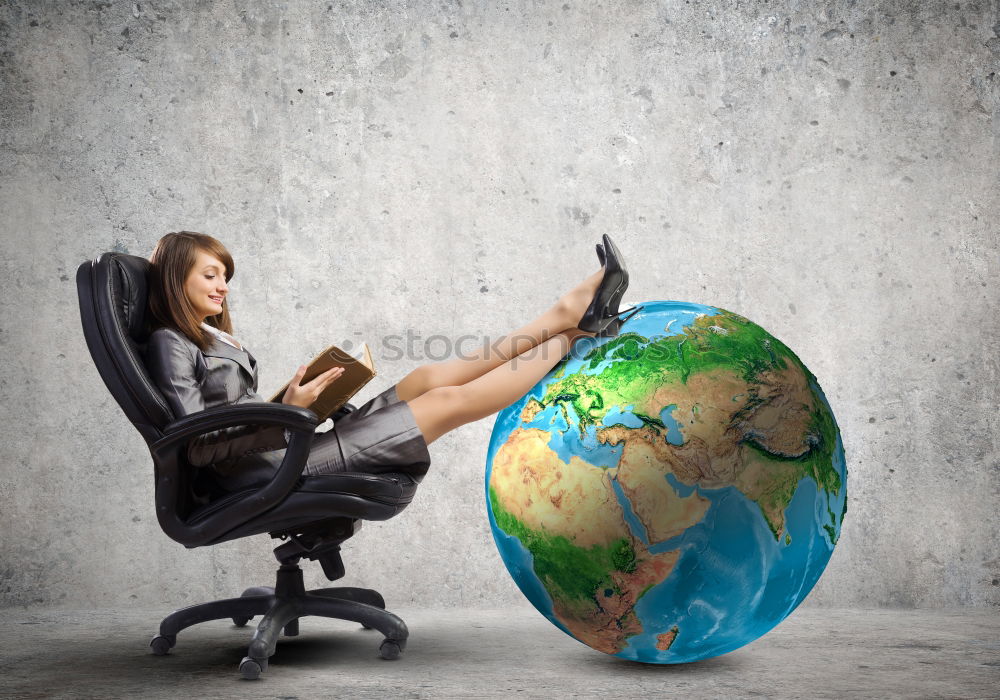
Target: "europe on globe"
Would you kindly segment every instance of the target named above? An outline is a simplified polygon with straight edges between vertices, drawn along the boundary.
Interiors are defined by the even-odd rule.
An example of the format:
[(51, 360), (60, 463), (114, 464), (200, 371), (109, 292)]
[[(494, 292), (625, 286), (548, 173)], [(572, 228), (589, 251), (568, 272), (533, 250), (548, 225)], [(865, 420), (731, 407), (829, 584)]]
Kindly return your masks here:
[(485, 482), (489, 520), (499, 553), (518, 587), (536, 608), (557, 627), (592, 648), (627, 659), (651, 663), (690, 662), (730, 652), (762, 636), (792, 612), (813, 588), (832, 555), (846, 511), (846, 466), (839, 428), (817, 380), (788, 347), (748, 319), (720, 308), (675, 301), (653, 301), (624, 325), (618, 337), (578, 339), (571, 353), (519, 401), (498, 414), (488, 450)]

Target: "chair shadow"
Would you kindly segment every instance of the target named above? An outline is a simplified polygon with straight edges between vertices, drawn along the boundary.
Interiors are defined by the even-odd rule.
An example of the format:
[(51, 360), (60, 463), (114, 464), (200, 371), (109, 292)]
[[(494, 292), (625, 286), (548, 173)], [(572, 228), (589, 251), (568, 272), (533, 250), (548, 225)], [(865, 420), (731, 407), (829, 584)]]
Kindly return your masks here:
[[(753, 664), (752, 654), (742, 648), (723, 655), (691, 662), (668, 664), (648, 663), (620, 658), (594, 650), (574, 641), (565, 652), (552, 652), (567, 672), (620, 674), (636, 677), (694, 676), (726, 674), (738, 674)], [(333, 660), (352, 663), (382, 660), (376, 655), (383, 636), (375, 630), (341, 628), (335, 629), (310, 630), (301, 637), (281, 637), (271, 662), (297, 664), (328, 663)], [(460, 654), (468, 663), (474, 663), (478, 655), (482, 660), (516, 656), (523, 647), (523, 629), (483, 628), (491, 630), (488, 643), (477, 652), (469, 648), (461, 625), (445, 625), (420, 630), (403, 655), (411, 662), (433, 667), (439, 664), (455, 664)]]

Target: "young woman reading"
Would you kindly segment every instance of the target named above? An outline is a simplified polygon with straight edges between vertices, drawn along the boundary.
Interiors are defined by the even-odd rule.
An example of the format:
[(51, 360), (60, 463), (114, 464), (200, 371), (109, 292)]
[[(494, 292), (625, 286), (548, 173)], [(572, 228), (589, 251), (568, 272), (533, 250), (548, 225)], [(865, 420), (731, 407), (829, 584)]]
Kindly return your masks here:
[[(347, 471), (376, 473), (393, 471), (422, 476), (431, 465), (427, 446), (446, 432), (496, 413), (519, 399), (568, 353), (576, 337), (616, 335), (622, 323), (640, 309), (617, 310), (628, 283), (628, 275), (618, 250), (606, 235), (597, 250), (602, 267), (564, 295), (540, 316), (475, 355), (419, 366), (394, 385), (349, 414), (337, 419), (333, 429), (315, 436), (303, 475), (310, 476)], [(164, 235), (151, 256), (150, 306), (158, 326), (148, 340), (145, 358), (150, 373), (176, 418), (216, 406), (264, 400), (257, 392), (257, 362), (233, 335), (227, 300), (235, 263), (221, 242), (208, 235), (186, 231)], [(195, 438), (188, 445), (187, 458), (195, 466), (212, 466), (223, 488), (238, 488), (265, 478), (280, 464), (288, 440), (283, 428), (247, 425), (214, 431)], [(336, 367), (306, 383), (301, 383), (307, 367), (300, 366), (284, 394), (283, 403), (307, 407), (344, 371)]]

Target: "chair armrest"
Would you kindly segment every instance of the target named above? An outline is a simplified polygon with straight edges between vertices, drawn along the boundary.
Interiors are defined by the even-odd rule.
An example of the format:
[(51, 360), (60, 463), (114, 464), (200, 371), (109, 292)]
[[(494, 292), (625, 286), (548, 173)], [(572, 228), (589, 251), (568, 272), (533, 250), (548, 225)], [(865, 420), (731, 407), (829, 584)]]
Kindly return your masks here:
[(273, 402), (253, 402), (249, 403), (212, 408), (185, 416), (164, 426), (164, 436), (153, 445), (168, 444), (210, 431), (232, 426), (249, 424), (270, 425), (280, 425), (291, 429), (314, 430), (318, 424), (317, 416), (309, 409)]
[[(296, 485), (304, 469), (318, 422), (315, 414), (308, 409), (277, 403), (248, 403), (208, 409), (184, 417), (165, 426), (163, 437), (149, 446), (157, 467), (156, 497), (157, 515), (161, 526), (171, 538), (188, 546), (197, 546), (217, 539), (224, 534), (272, 508), (282, 501)], [(290, 429), (290, 438), (284, 458), (271, 480), (257, 489), (194, 525), (187, 524), (177, 511), (181, 499), (182, 477), (179, 456), (189, 439), (202, 433), (236, 425), (278, 425)]]

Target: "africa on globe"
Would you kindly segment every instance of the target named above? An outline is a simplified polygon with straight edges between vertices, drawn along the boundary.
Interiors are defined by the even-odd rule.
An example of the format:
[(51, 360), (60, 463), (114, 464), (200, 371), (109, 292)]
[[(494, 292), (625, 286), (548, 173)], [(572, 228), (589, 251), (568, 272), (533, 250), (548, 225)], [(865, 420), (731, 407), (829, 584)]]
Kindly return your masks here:
[(498, 414), (488, 450), (485, 482), (489, 520), (500, 555), (518, 587), (536, 608), (561, 630), (596, 650), (649, 664), (690, 662), (730, 652), (762, 636), (792, 612), (813, 588), (832, 555), (846, 511), (846, 467), (839, 427), (815, 377), (786, 345), (746, 318), (718, 308), (676, 301), (653, 301), (623, 326), (618, 337), (579, 339), (571, 353), (519, 401)]

